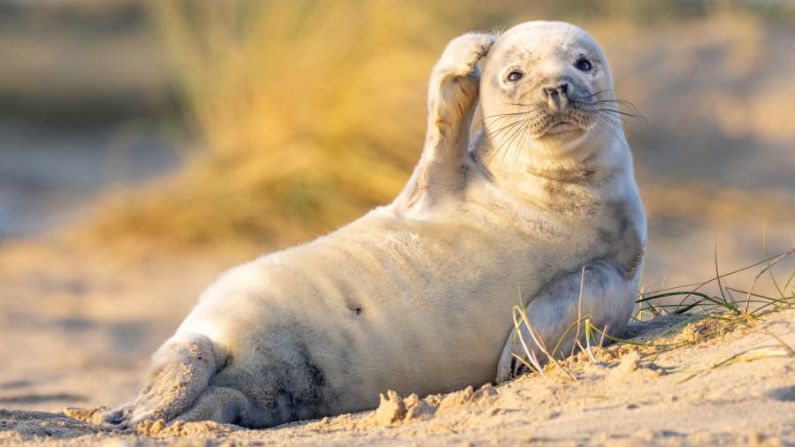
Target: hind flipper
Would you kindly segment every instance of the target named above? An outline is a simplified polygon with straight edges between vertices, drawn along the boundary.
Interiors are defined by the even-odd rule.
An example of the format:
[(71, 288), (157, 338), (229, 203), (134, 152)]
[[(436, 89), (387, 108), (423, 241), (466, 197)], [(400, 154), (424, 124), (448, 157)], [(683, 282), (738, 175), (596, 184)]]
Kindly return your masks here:
[(240, 391), (232, 388), (215, 386), (210, 386), (196, 400), (191, 408), (177, 417), (175, 421), (188, 422), (210, 420), (221, 423), (233, 423), (246, 426), (251, 426), (259, 420), (256, 408), (250, 400)]
[(199, 396), (207, 387), (210, 379), (217, 370), (218, 359), (212, 343), (206, 336), (195, 335), (188, 337), (172, 338), (159, 348), (153, 356), (153, 361), (146, 380), (146, 384), (135, 400), (104, 414), (105, 421), (112, 424), (135, 425), (146, 420), (162, 419), (170, 421), (190, 408)]

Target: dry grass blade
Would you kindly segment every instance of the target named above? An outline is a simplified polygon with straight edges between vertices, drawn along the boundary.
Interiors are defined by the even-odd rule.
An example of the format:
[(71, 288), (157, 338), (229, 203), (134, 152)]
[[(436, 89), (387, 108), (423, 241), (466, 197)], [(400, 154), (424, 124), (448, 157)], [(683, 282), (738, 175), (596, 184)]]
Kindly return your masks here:
[(576, 332), (574, 336), (574, 341), (572, 344), (571, 349), (570, 356), (574, 354), (576, 348), (579, 343), (580, 326), (582, 319), (582, 305), (584, 289), (584, 283), (586, 270), (585, 266), (582, 266), (580, 274), (580, 284), (578, 296), (577, 320), (576, 323)]
[[(522, 322), (526, 320), (526, 316), (523, 312), (523, 306), (514, 306), (513, 310), (514, 332), (514, 352), (513, 357), (523, 363), (528, 369), (536, 371), (543, 375), (543, 367), (535, 355), (535, 351), (529, 348), (528, 343), (524, 338), (522, 331)], [(516, 354), (517, 351), (516, 340), (520, 342), (521, 346), (526, 358)]]
[[(795, 253), (795, 248), (774, 256), (766, 256), (763, 260), (725, 274), (720, 273), (717, 262), (717, 249), (715, 257), (715, 266), (716, 276), (704, 282), (663, 289), (647, 293), (636, 301), (640, 304), (646, 304), (640, 310), (650, 309), (653, 314), (682, 314), (698, 309), (707, 314), (721, 313), (728, 310), (739, 318), (752, 319), (765, 313), (790, 308), (795, 304), (795, 292), (790, 296), (786, 296), (786, 288), (779, 288), (772, 269), (780, 262)], [(724, 284), (724, 279), (730, 276), (763, 265), (756, 274), (750, 286), (747, 290), (735, 288)], [(780, 296), (779, 298), (758, 294), (753, 292), (758, 282), (765, 274), (769, 274)], [(720, 296), (712, 296), (698, 290), (711, 282), (717, 282)], [(740, 308), (730, 291), (744, 293), (744, 309)], [(665, 303), (664, 299), (675, 296), (684, 296), (677, 304)], [(693, 296), (697, 299), (688, 302)]]
[(524, 327), (531, 338), (534, 345), (545, 356), (548, 363), (552, 364), (562, 372), (567, 377), (573, 381), (577, 381), (576, 376), (568, 369), (563, 366), (554, 355), (552, 355), (546, 347), (544, 341), (536, 332), (533, 326), (530, 322), (527, 316), (525, 307), (521, 305), (513, 307), (515, 333), (522, 345), (523, 353), (533, 364), (535, 370), (543, 374), (543, 367), (536, 357), (535, 352), (524, 338), (522, 327)]
[(795, 349), (778, 336), (771, 332), (767, 329), (765, 329), (765, 332), (777, 341), (778, 341), (781, 346), (790, 354), (788, 355), (795, 357)]
[(791, 348), (785, 345), (785, 347), (777, 346), (764, 346), (749, 349), (733, 355), (728, 358), (713, 364), (709, 367), (696, 371), (678, 382), (683, 383), (693, 379), (697, 376), (716, 369), (721, 368), (740, 363), (746, 363), (773, 357), (787, 357), (795, 355)]
[[(751, 264), (729, 272), (719, 275), (722, 279), (767, 263), (778, 258), (783, 258), (795, 253), (795, 248), (792, 249), (778, 255), (766, 257), (766, 258)], [(654, 290), (647, 293), (651, 295), (665, 292), (694, 287), (698, 289), (708, 284), (717, 280), (718, 279), (714, 277), (705, 281), (685, 284)]]

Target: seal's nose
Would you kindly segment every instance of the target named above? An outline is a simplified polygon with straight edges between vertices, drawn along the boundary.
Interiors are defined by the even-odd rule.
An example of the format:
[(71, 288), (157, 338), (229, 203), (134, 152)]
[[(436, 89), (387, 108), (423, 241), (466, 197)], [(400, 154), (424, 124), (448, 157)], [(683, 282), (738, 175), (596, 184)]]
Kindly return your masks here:
[(543, 88), (546, 93), (549, 97), (560, 95), (567, 95), (569, 86), (565, 81), (557, 86), (551, 87), (545, 87)]
[(555, 86), (549, 87), (543, 87), (543, 90), (546, 95), (548, 104), (551, 109), (560, 112), (566, 107), (569, 99), (568, 95), (569, 85), (566, 81)]

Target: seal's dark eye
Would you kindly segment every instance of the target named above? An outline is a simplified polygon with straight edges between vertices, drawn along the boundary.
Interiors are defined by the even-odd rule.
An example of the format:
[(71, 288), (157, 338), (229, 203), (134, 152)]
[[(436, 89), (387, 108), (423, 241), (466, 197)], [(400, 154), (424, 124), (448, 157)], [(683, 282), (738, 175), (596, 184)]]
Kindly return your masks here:
[(523, 77), (523, 73), (519, 71), (513, 70), (515, 71), (511, 71), (507, 76), (506, 79), (511, 82), (516, 82), (522, 78)]
[(593, 66), (592, 66), (591, 62), (584, 58), (579, 58), (575, 63), (575, 67), (580, 70), (584, 72), (588, 72), (592, 70)]

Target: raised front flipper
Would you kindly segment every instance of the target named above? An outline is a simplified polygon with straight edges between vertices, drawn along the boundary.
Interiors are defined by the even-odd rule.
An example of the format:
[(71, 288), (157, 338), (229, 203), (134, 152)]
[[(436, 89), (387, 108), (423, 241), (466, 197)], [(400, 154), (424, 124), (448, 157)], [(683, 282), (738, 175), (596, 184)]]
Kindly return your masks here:
[(463, 169), (464, 161), (469, 145), (469, 136), (472, 118), (478, 97), (480, 74), (476, 64), (489, 50), (495, 39), (494, 35), (470, 33), (455, 38), (449, 43), (432, 71), (428, 94), (428, 128), (424, 148), (420, 160), (409, 181), (394, 203), (396, 210), (407, 215), (419, 216), (430, 207), (463, 188), (466, 181), (466, 174)]

